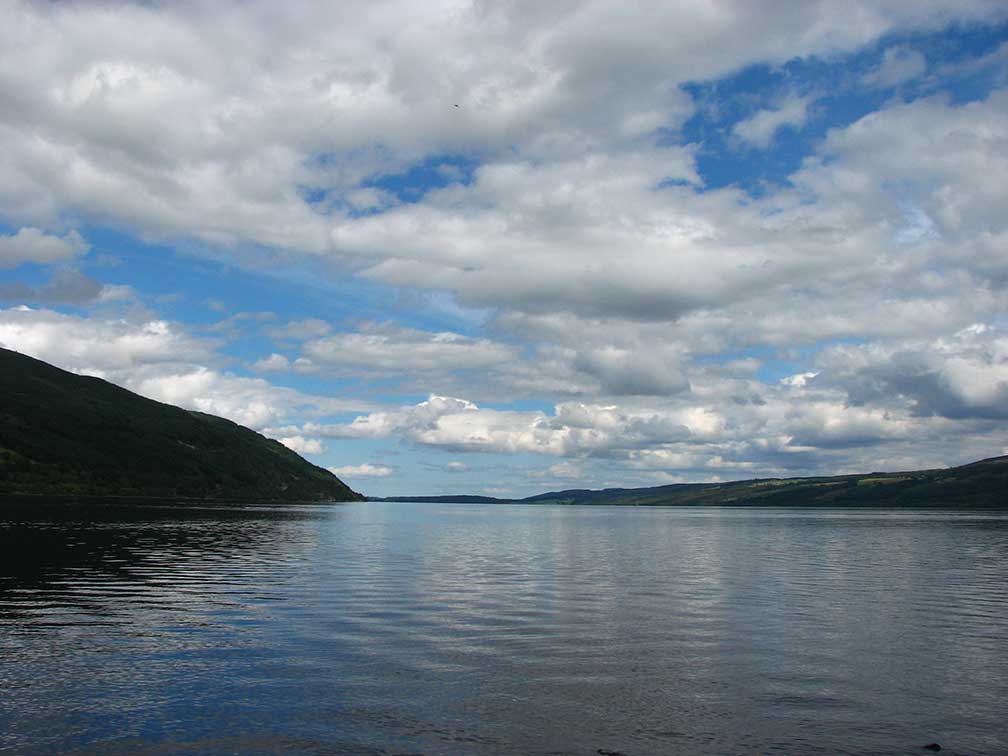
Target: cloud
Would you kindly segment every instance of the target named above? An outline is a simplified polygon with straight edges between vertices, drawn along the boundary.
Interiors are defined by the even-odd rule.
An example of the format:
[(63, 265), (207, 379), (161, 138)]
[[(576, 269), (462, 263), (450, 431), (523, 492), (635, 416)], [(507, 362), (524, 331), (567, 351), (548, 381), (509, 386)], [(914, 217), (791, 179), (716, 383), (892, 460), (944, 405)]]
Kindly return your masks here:
[[(998, 153), (998, 98), (968, 106), (894, 107), (831, 133), (823, 149), (794, 178), (801, 191), (775, 193), (756, 203), (735, 188), (701, 192), (696, 146), (659, 142), (653, 129), (675, 129), (695, 111), (681, 84), (715, 79), (750, 64), (858, 50), (893, 31), (937, 29), (953, 19), (984, 22), (1004, 15), (997, 3), (927, 3), (861, 3), (841, 18), (815, 2), (793, 7), (726, 3), (713, 10), (690, 6), (618, 14), (605, 3), (544, 10), (533, 24), (518, 11), (475, 6), (454, 14), (435, 6), (420, 12), (389, 2), (335, 25), (298, 7), (276, 17), (248, 5), (232, 11), (227, 25), (198, 8), (75, 6), (25, 6), (6, 30), (9, 48), (33, 63), (6, 84), (11, 103), (0, 170), (8, 210), (19, 218), (79, 215), (134, 226), (148, 238), (196, 236), (240, 260), (248, 247), (274, 247), (317, 257), (394, 286), (454, 293), (462, 305), (530, 314), (572, 313), (583, 319), (668, 323), (698, 314), (746, 326), (745, 305), (773, 301), (780, 322), (803, 323), (779, 304), (808, 289), (844, 291), (829, 302), (844, 302), (852, 284), (900, 279), (909, 257), (885, 252), (900, 232), (932, 224), (944, 235), (950, 210), (963, 214), (961, 230), (985, 228), (1003, 214), (995, 181), (979, 190), (989, 201), (973, 206), (975, 157)], [(407, 335), (369, 333), (328, 335), (307, 320), (274, 337), (310, 341), (331, 363), (357, 353), (406, 369)], [(411, 166), (459, 152), (474, 164), (461, 179), (395, 203), (376, 205), (375, 180), (407, 175)], [(614, 395), (630, 392), (668, 393), (686, 386), (676, 367), (616, 376), (590, 354), (578, 353), (582, 382)], [(949, 195), (941, 206), (908, 198), (881, 168), (898, 159), (902, 173), (930, 164), (965, 167), (931, 182)], [(810, 98), (795, 95), (735, 126), (739, 135), (762, 145), (782, 126), (806, 119)], [(999, 237), (974, 234), (966, 246), (932, 252), (932, 259), (972, 245), (996, 268)], [(478, 365), (499, 359), (501, 346), (481, 343), (467, 350)], [(878, 144), (857, 144), (882, 160), (860, 164), (853, 143), (874, 130)], [(273, 27), (282, 20), (285, 40), (297, 40), (305, 56), (288, 56)], [(125, 27), (146, 33), (159, 44), (138, 51)], [(894, 65), (914, 56), (893, 47), (883, 57)], [(234, 55), (237, 38), (260, 56)], [(817, 322), (840, 322), (839, 304)], [(28, 131), (26, 124), (40, 121), (50, 128)], [(192, 118), (164, 117), (180, 110)]]
[(276, 317), (274, 312), (262, 311), (255, 312), (241, 311), (233, 314), (204, 328), (209, 332), (230, 339), (238, 339), (259, 328), (264, 323), (270, 322)]
[(20, 307), (0, 310), (0, 346), (16, 350), (70, 371), (103, 378), (149, 398), (187, 408), (221, 416), (255, 429), (264, 428), (290, 418), (298, 419), (356, 410), (371, 403), (352, 400), (311, 395), (271, 384), (261, 379), (235, 375), (219, 368), (220, 359), (216, 352), (218, 342), (189, 335), (179, 324), (161, 320), (128, 321), (119, 319), (88, 318)]
[[(860, 215), (861, 221), (876, 226), (884, 222), (890, 227), (889, 244), (909, 225), (918, 228), (925, 217), (933, 233), (917, 237), (928, 255), (941, 257), (979, 273), (1003, 271), (1008, 262), (977, 258), (984, 253), (983, 240), (998, 238), (1008, 230), (1008, 216), (1004, 215), (1008, 199), (994, 176), (1008, 161), (1000, 148), (1008, 137), (1008, 90), (1000, 89), (985, 99), (958, 106), (938, 96), (901, 104), (868, 115), (844, 129), (831, 129), (816, 158), (809, 161), (792, 179), (804, 191), (833, 201), (836, 209), (823, 218)], [(903, 244), (877, 253), (908, 257), (912, 252)]]
[(145, 365), (182, 361), (189, 362), (203, 362), (212, 360), (214, 342), (189, 336), (179, 325), (163, 320), (151, 320), (135, 323), (124, 321), (66, 315), (49, 310), (39, 310), (22, 307), (0, 310), (0, 344), (75, 372), (112, 372)]
[(86, 253), (91, 248), (78, 232), (72, 231), (61, 237), (49, 235), (33, 227), (22, 227), (17, 233), (11, 236), (0, 235), (0, 269), (15, 267), (25, 262), (48, 264), (56, 262), (66, 262)]
[[(439, 447), (459, 451), (506, 452), (528, 452), (560, 456), (584, 453), (606, 454), (614, 450), (645, 444), (688, 438), (695, 432), (701, 435), (716, 433), (720, 422), (705, 410), (690, 410), (666, 415), (621, 413), (617, 408), (570, 404), (558, 405), (552, 416), (537, 412), (484, 409), (469, 401), (457, 398), (433, 396), (424, 402), (394, 411), (359, 416), (349, 424), (325, 426), (311, 424), (305, 425), (305, 432), (341, 438), (381, 438), (396, 435), (421, 445)], [(694, 423), (695, 431), (685, 423)]]
[(322, 454), (325, 450), (324, 445), (317, 439), (308, 438), (299, 435), (276, 438), (280, 443), (299, 454)]
[(568, 462), (561, 462), (553, 465), (548, 468), (548, 473), (555, 478), (570, 479), (583, 479), (586, 475), (585, 470), (579, 464)]
[(832, 379), (846, 390), (852, 402), (858, 405), (888, 404), (894, 396), (907, 401), (913, 414), (920, 416), (937, 416), (954, 419), (978, 418), (1002, 420), (1008, 418), (1008, 338), (1003, 331), (984, 324), (976, 324), (950, 337), (889, 344), (835, 347), (822, 354), (821, 363), (828, 370)]
[(515, 348), (485, 339), (475, 339), (449, 332), (433, 333), (383, 324), (370, 324), (359, 332), (335, 334), (303, 343), (302, 351), (314, 364), (341, 367), (361, 367), (374, 370), (449, 370), (486, 368), (517, 359)]
[[(564, 459), (543, 473), (559, 478), (596, 479), (596, 468), (604, 469), (611, 480), (616, 474), (632, 483), (643, 473), (661, 472), (688, 480), (724, 479), (741, 475), (806, 474), (877, 468), (881, 461), (905, 459), (911, 452), (926, 460), (942, 459), (920, 440), (937, 431), (931, 419), (920, 417), (905, 406), (851, 406), (842, 387), (763, 387), (765, 398), (759, 402), (735, 402), (731, 397), (743, 391), (736, 378), (707, 386), (705, 401), (688, 403), (681, 398), (626, 407), (590, 405), (574, 402), (557, 405), (552, 413), (489, 410), (462, 399), (435, 396), (414, 406), (360, 416), (348, 425), (305, 424), (302, 433), (340, 438), (399, 438), (426, 449), (454, 452), (529, 453)], [(971, 448), (983, 449), (982, 434), (973, 433)], [(941, 433), (952, 431), (946, 424)]]
[[(958, 322), (989, 316), (1000, 304), (1008, 273), (998, 245), (1007, 237), (1005, 195), (994, 176), (1004, 153), (1007, 94), (997, 90), (986, 99), (958, 106), (938, 97), (892, 105), (842, 128), (834, 128), (790, 180), (792, 184), (754, 200), (733, 187), (699, 193), (690, 186), (657, 187), (672, 170), (664, 148), (641, 148), (640, 154), (590, 155), (537, 163), (515, 160), (481, 165), (467, 187), (448, 189), (407, 206), (340, 224), (333, 232), (337, 247), (372, 264), (361, 273), (395, 286), (450, 289), (466, 306), (499, 308), (498, 321), (516, 313), (531, 317), (570, 314), (582, 322), (624, 320), (633, 324), (705, 321), (691, 336), (707, 341), (724, 332), (710, 327), (716, 321), (737, 332), (750, 331), (745, 340), (775, 343), (796, 337), (813, 344), (817, 339), (939, 327), (945, 315)], [(963, 290), (979, 291), (980, 300), (961, 296)], [(880, 281), (890, 296), (879, 300)]]
[(128, 288), (106, 286), (78, 271), (62, 269), (55, 272), (48, 283), (38, 287), (33, 287), (20, 283), (0, 284), (0, 301), (37, 304), (59, 304), (76, 305), (92, 303), (104, 299), (116, 299), (128, 292)]
[(312, 361), (302, 357), (297, 358), (292, 362), (285, 356), (277, 353), (273, 353), (268, 356), (256, 361), (249, 366), (254, 372), (292, 372), (302, 374), (309, 374), (318, 372), (318, 367)]
[(855, 50), (895, 30), (935, 29), (953, 18), (965, 23), (995, 20), (1004, 14), (998, 2), (877, 3), (864, 1), (840, 15), (821, 1), (786, 7), (771, 3), (682, 4), (634, 10), (606, 3), (546, 7), (532, 14), (522, 7), (381, 2), (349, 15), (339, 8), (295, 3), (279, 13), (268, 3), (185, 4), (16, 4), (3, 12), (3, 98), (9, 104), (0, 120), (0, 207), (4, 216), (43, 223), (71, 215), (133, 228), (146, 238), (187, 237), (226, 247), (243, 243), (318, 254), (330, 249), (329, 225), (351, 209), (374, 206), (367, 181), (451, 150), (492, 156), (515, 148), (538, 159), (601, 145), (646, 139), (658, 128), (674, 128), (690, 115), (691, 105), (678, 86), (685, 81), (710, 80), (755, 63), (780, 63), (795, 57)]
[(653, 347), (649, 350), (636, 351), (611, 345), (578, 352), (573, 365), (579, 370), (598, 379), (601, 391), (608, 395), (667, 395), (689, 390), (689, 382), (684, 374), (679, 356), (675, 354), (663, 354), (661, 347)]
[(366, 412), (349, 422), (333, 423), (319, 419), (330, 413), (347, 411), (359, 402), (308, 395), (212, 367), (216, 359), (213, 342), (191, 337), (176, 325), (161, 321), (135, 323), (70, 316), (18, 307), (0, 311), (0, 343), (80, 372), (102, 376), (151, 398), (229, 418), (275, 437), (302, 453), (323, 454), (323, 438), (402, 439), (420, 449), (449, 452), (529, 453), (568, 460), (571, 467), (558, 467), (552, 475), (574, 474), (587, 458), (608, 460), (609, 473), (659, 472), (694, 480), (743, 473), (777, 474), (906, 467), (949, 462), (943, 445), (954, 437), (962, 459), (982, 455), (998, 433), (1008, 381), (1008, 349), (1003, 332), (990, 325), (974, 325), (951, 337), (912, 341), (897, 339), (888, 344), (840, 345), (811, 356), (812, 365), (777, 383), (761, 383), (746, 370), (736, 374), (714, 366), (706, 370), (691, 369), (693, 386), (690, 392), (656, 396), (630, 395), (615, 405), (573, 401), (559, 403), (550, 411), (491, 409), (461, 398), (435, 396), (414, 405)]
[(362, 477), (389, 477), (393, 472), (392, 468), (380, 465), (373, 465), (369, 463), (364, 463), (359, 465), (350, 465), (338, 467), (332, 467), (326, 468), (331, 472), (339, 477), (357, 478)]
[(266, 334), (275, 340), (284, 341), (303, 341), (308, 339), (322, 337), (331, 331), (331, 326), (326, 321), (316, 318), (308, 318), (289, 322), (282, 326), (269, 327), (265, 329)]
[(798, 388), (803, 388), (820, 373), (813, 371), (806, 371), (804, 372), (781, 378), (778, 382), (782, 385)]
[(927, 62), (923, 54), (912, 48), (904, 46), (886, 48), (879, 66), (863, 76), (861, 81), (866, 85), (876, 87), (892, 87), (921, 76), (927, 71)]
[[(0, 266), (69, 263), (88, 250), (70, 226), (115, 228), (144, 243), (167, 240), (185, 252), (286, 275), (359, 277), (395, 288), (399, 302), (426, 301), (423, 317), (388, 323), (302, 318), (270, 324), (239, 315), (198, 331), (155, 315), (77, 318), (39, 310), (0, 312), (0, 339), (76, 371), (99, 374), (163, 400), (227, 415), (285, 438), (357, 437), (405, 440), (416, 450), (535, 453), (572, 461), (605, 457), (621, 470), (674, 477), (890, 463), (956, 454), (990, 443), (1006, 397), (999, 331), (961, 336), (972, 323), (1001, 324), (1008, 304), (1008, 206), (1004, 189), (1008, 114), (1003, 51), (957, 64), (961, 76), (982, 63), (986, 83), (966, 98), (941, 94), (905, 102), (878, 91), (931, 74), (926, 91), (952, 90), (926, 33), (1005, 20), (1001, 1), (856, 2), (840, 15), (827, 3), (722, 2), (642, 8), (604, 2), (540, 7), (376, 2), (358, 10), (258, 2), (214, 4), (19, 4), (0, 10), (0, 98), (0, 218), (12, 232), (0, 238)], [(788, 96), (773, 103), (758, 91), (724, 122), (730, 144), (752, 146), (742, 163), (797, 166), (752, 192), (712, 175), (708, 140), (686, 143), (691, 117), (705, 117), (690, 85), (733, 86), (725, 78), (745, 69), (788, 78)], [(411, 406), (376, 406), (296, 392), (247, 375), (221, 351), (221, 340), (267, 335), (250, 368), (295, 383), (299, 373), (382, 392), (393, 375), (399, 396), (432, 397)], [(0, 294), (13, 303), (98, 304), (130, 293), (59, 268), (47, 284), (5, 283)], [(851, 96), (875, 112), (835, 107), (801, 71), (809, 61), (864, 61), (881, 39), (888, 46)], [(772, 153), (785, 128), (803, 139)], [(552, 410), (502, 409), (520, 398)], [(354, 305), (338, 302), (320, 312), (340, 318)], [(343, 409), (360, 415), (351, 423), (328, 416)], [(912, 48), (891, 39), (913, 39), (932, 59)]]
[(884, 409), (845, 406), (832, 401), (814, 401), (803, 406), (789, 424), (787, 429), (789, 436), (788, 445), (797, 449), (806, 448), (826, 449), (855, 447), (862, 448), (882, 443), (888, 440), (908, 437), (913, 424)]
[(287, 357), (274, 353), (257, 361), (251, 365), (252, 369), (258, 372), (275, 372), (286, 371), (290, 369), (290, 363)]
[(781, 129), (787, 127), (799, 129), (807, 122), (810, 98), (793, 96), (784, 100), (771, 109), (763, 109), (735, 125), (732, 130), (734, 136), (751, 145), (763, 149), (768, 149)]
[(228, 418), (242, 425), (255, 429), (262, 429), (305, 412), (324, 413), (343, 410), (353, 406), (354, 402), (345, 402), (306, 395), (291, 389), (275, 386), (261, 379), (248, 378), (197, 365), (168, 365), (157, 368), (145, 368), (99, 375), (147, 397), (178, 406)]

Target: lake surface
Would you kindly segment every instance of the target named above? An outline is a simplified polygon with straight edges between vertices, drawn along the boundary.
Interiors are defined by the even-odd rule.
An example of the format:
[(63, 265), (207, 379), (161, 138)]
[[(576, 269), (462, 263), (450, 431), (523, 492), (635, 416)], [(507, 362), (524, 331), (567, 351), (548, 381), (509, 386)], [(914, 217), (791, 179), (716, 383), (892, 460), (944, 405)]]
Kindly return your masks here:
[(920, 746), (936, 740), (948, 754), (1007, 754), (1008, 742), (1008, 513), (652, 508), (357, 503), (311, 507), (230, 507), (0, 510), (0, 752), (23, 754), (357, 754), (596, 754), (599, 749), (637, 756), (676, 754), (924, 754)]

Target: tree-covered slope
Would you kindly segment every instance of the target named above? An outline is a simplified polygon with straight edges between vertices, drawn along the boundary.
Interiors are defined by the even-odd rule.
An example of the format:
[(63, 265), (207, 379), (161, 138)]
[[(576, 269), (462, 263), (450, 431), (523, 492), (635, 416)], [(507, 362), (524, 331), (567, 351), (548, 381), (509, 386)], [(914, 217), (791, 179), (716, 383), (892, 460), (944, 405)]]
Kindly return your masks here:
[(363, 499), (331, 473), (308, 462), (279, 443), (225, 419), (164, 404), (137, 395), (101, 379), (76, 375), (13, 351), (0, 348), (0, 495), (13, 493), (212, 498), (299, 501), (346, 501)]
[(635, 505), (705, 505), (792, 506), (929, 506), (952, 507), (1008, 507), (1008, 457), (1002, 456), (953, 468), (945, 469), (824, 477), (750, 480), (711, 484), (683, 484), (646, 488), (593, 491), (577, 490), (548, 493), (523, 500), (532, 503), (589, 503)]
[(470, 496), (389, 497), (385, 500), (490, 503), (631, 505), (636, 506), (671, 506), (700, 505), (726, 506), (923, 507), (990, 508), (1008, 507), (1008, 456), (1002, 456), (952, 468), (902, 472), (820, 477), (746, 480), (721, 483), (677, 484), (655, 487), (594, 490), (578, 489), (551, 492), (515, 500)]

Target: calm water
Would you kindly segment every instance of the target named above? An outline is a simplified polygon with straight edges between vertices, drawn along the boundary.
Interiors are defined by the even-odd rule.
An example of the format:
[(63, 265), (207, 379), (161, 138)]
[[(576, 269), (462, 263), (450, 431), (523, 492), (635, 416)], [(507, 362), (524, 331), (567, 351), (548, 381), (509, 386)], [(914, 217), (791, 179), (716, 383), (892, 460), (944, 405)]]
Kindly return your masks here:
[(0, 752), (38, 754), (595, 754), (600, 749), (627, 754), (923, 754), (922, 745), (937, 740), (951, 754), (1007, 754), (1008, 739), (1008, 513), (947, 514), (934, 512), (543, 507), (369, 503), (297, 508), (144, 508), (20, 514), (0, 508)]

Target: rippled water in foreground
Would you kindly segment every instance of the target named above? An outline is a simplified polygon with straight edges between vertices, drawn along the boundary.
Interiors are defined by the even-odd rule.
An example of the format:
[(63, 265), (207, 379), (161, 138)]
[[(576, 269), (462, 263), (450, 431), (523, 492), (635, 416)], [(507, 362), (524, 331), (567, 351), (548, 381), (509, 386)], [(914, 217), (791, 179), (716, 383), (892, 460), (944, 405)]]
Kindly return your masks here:
[(0, 752), (35, 754), (592, 754), (601, 749), (637, 756), (664, 754), (918, 754), (932, 740), (952, 754), (1008, 754), (1008, 513), (549, 507), (370, 503), (296, 508), (141, 508), (130, 511), (45, 509), (26, 514), (0, 508)]

